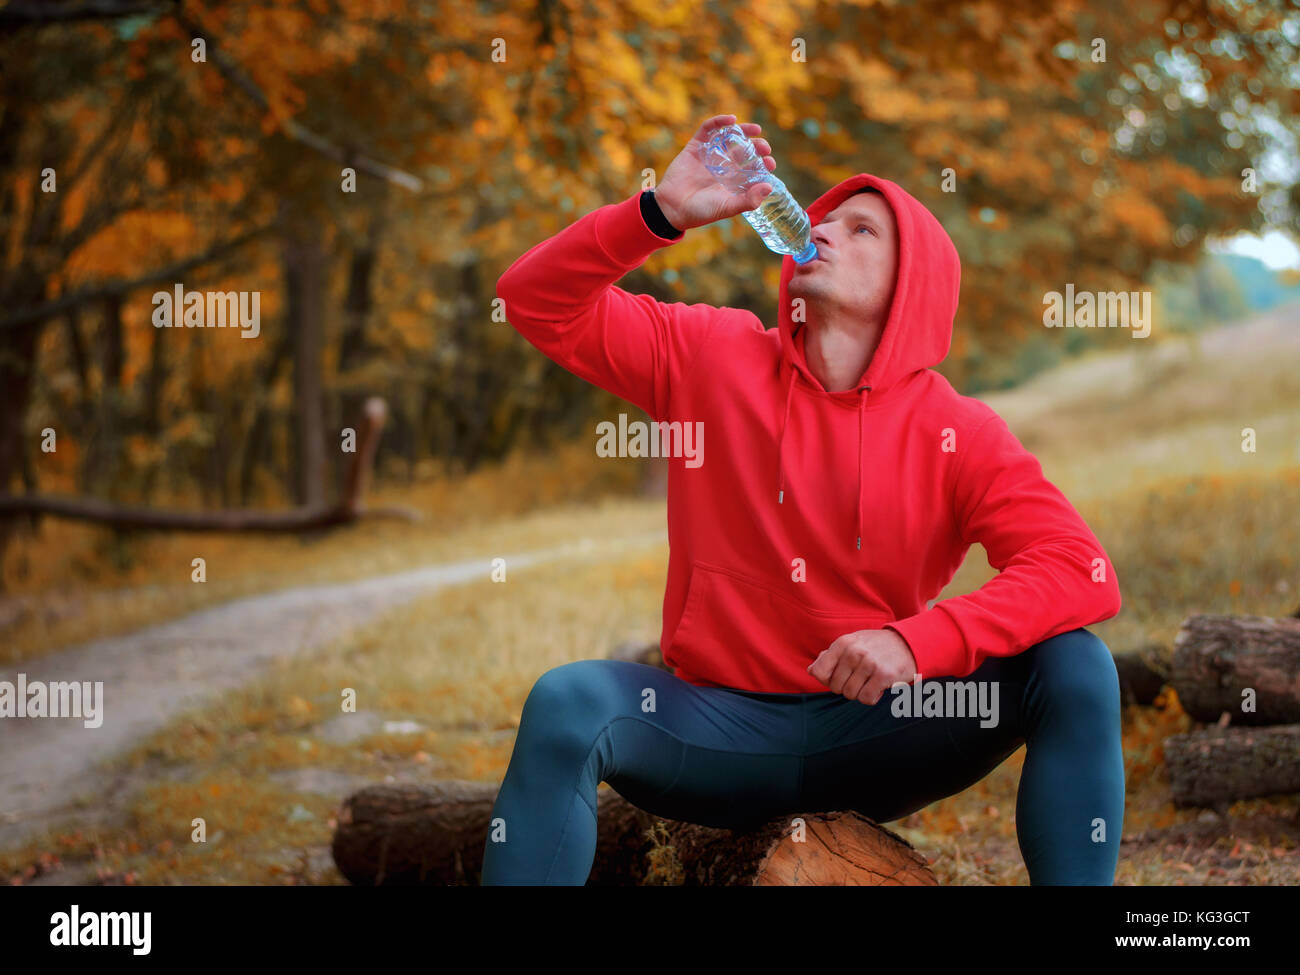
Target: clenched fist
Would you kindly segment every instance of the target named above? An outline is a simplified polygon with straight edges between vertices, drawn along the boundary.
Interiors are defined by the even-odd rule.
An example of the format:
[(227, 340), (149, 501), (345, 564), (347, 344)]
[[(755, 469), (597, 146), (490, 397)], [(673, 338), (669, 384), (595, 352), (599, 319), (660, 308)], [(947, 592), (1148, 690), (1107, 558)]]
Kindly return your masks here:
[(875, 705), (887, 690), (898, 682), (911, 683), (917, 672), (914, 655), (905, 640), (892, 630), (862, 630), (840, 636), (806, 668), (811, 675), (833, 692), (868, 705)]
[[(721, 184), (704, 163), (704, 148), (714, 131), (736, 122), (735, 115), (719, 115), (704, 121), (690, 141), (668, 167), (653, 194), (664, 215), (673, 226), (683, 231), (737, 215), (756, 208), (774, 187), (766, 183), (753, 184), (743, 195), (735, 193)], [(774, 171), (776, 164), (767, 141), (756, 137), (762, 127), (756, 123), (744, 123), (740, 127), (753, 143), (769, 172)]]

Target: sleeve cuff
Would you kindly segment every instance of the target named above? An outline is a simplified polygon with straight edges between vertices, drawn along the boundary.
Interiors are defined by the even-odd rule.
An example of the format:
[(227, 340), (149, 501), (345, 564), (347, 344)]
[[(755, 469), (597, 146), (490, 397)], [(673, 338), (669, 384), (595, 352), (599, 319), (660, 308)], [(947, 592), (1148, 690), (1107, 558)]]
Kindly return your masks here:
[(619, 203), (608, 205), (602, 208), (597, 220), (596, 233), (599, 244), (609, 257), (620, 265), (628, 268), (639, 266), (655, 250), (668, 246), (682, 238), (666, 239), (655, 234), (647, 224), (641, 208), (641, 191)]
[(925, 679), (965, 676), (971, 670), (964, 637), (949, 613), (940, 604), (916, 615), (884, 625), (885, 629), (893, 630), (906, 641), (916, 661), (918, 673)]
[(641, 214), (647, 225), (657, 236), (674, 241), (682, 236), (684, 232), (670, 223), (664, 214), (652, 189), (641, 192), (640, 199)]

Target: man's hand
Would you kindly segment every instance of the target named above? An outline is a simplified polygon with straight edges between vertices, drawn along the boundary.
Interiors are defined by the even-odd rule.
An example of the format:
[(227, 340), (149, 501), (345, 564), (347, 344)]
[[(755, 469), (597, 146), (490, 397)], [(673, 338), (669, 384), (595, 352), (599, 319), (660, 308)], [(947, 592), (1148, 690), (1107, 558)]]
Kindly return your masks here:
[(868, 705), (875, 705), (891, 686), (898, 682), (911, 683), (917, 673), (914, 655), (905, 640), (892, 630), (861, 630), (838, 637), (807, 669), (810, 674), (833, 692)]
[[(669, 166), (654, 192), (655, 198), (664, 215), (673, 226), (683, 231), (737, 215), (756, 208), (774, 187), (766, 183), (753, 184), (744, 194), (737, 194), (720, 184), (704, 163), (704, 148), (714, 131), (736, 122), (736, 115), (719, 115), (705, 121), (688, 144)], [(762, 127), (756, 123), (744, 123), (741, 128), (754, 144), (769, 172), (774, 171), (776, 164), (767, 141), (756, 137)]]

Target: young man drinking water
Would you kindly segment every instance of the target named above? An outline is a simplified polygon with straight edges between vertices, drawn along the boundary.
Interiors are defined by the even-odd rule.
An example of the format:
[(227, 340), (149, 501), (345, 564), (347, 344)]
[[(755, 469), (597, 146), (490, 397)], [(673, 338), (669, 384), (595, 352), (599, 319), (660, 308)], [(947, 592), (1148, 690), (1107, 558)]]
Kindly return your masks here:
[[(1018, 841), (1032, 884), (1111, 884), (1117, 863), (1125, 801), (1118, 680), (1110, 651), (1084, 626), (1113, 617), (1121, 606), (1115, 572), (1096, 537), (999, 416), (983, 402), (958, 394), (933, 367), (949, 352), (961, 272), (955, 247), (932, 213), (893, 182), (863, 173), (840, 182), (808, 208), (819, 258), (803, 267), (783, 259), (778, 328), (769, 331), (747, 310), (660, 301), (622, 291), (613, 283), (688, 230), (758, 207), (767, 183), (736, 196), (716, 182), (700, 159), (712, 130), (737, 120), (724, 114), (705, 121), (653, 190), (598, 209), (516, 259), (497, 284), (510, 323), (535, 347), (569, 371), (643, 408), (654, 422), (701, 422), (710, 430), (704, 463), (694, 468), (670, 458), (667, 509), (670, 552), (660, 648), (673, 673), (626, 661), (583, 659), (541, 674), (525, 702), (512, 758), (493, 810), (481, 881), (488, 884), (584, 884), (595, 856), (597, 787), (601, 781), (652, 815), (720, 827), (747, 827), (787, 814), (851, 809), (882, 823), (895, 820), (979, 781), (1023, 744), (1027, 749), (1015, 808)], [(933, 603), (977, 542), (999, 574), (975, 592)], [(994, 720), (943, 703), (976, 696), (998, 702)], [(774, 171), (770, 147), (753, 123), (741, 126)], [(995, 691), (971, 696), (953, 683)]]

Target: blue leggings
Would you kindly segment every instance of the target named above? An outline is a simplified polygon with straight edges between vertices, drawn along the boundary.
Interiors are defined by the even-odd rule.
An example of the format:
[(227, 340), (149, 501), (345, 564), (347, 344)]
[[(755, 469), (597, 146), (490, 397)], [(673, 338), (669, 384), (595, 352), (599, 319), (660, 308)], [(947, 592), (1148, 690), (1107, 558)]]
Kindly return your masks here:
[(786, 814), (851, 810), (886, 824), (975, 784), (1025, 743), (1027, 749), (1016, 802), (1016, 832), (1031, 884), (1113, 884), (1121, 837), (1125, 794), (1117, 672), (1106, 644), (1081, 627), (1046, 640), (1013, 657), (990, 658), (966, 678), (921, 682), (922, 694), (933, 683), (954, 683), (983, 685), (986, 717), (997, 690), (996, 724), (965, 708), (965, 716), (894, 715), (896, 695), (891, 689), (871, 707), (829, 691), (818, 693), (762, 693), (692, 685), (661, 669), (619, 660), (582, 660), (543, 672), (526, 699), (511, 760), (494, 806), (481, 877), (481, 884), (584, 885), (592, 867), (597, 839), (597, 787), (602, 780), (637, 807), (660, 817), (719, 827), (746, 828)]

